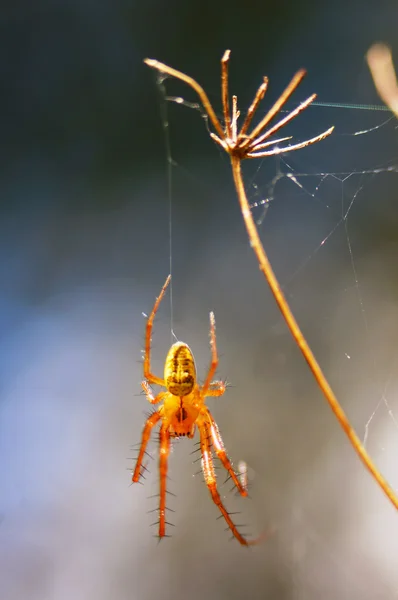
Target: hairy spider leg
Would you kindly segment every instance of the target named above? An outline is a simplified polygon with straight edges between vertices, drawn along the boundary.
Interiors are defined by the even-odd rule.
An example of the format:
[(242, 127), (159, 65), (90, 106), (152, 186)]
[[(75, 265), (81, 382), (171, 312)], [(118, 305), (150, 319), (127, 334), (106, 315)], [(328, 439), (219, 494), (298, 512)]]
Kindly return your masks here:
[(151, 371), (150, 359), (151, 349), (151, 342), (153, 325), (154, 319), (160, 304), (165, 294), (167, 288), (170, 282), (171, 276), (170, 274), (167, 278), (157, 299), (150, 315), (147, 320), (145, 342), (144, 371), (144, 379), (150, 383), (159, 385), (165, 387), (165, 383), (164, 380), (154, 375)]
[[(165, 518), (166, 506), (166, 488), (168, 464), (168, 458), (170, 451), (170, 434), (168, 430), (168, 426), (162, 423), (159, 434), (159, 470), (160, 474), (159, 515), (159, 539), (165, 536), (165, 530), (166, 522)], [(134, 483), (138, 482), (141, 474), (141, 468), (147, 445), (153, 428), (159, 421), (162, 417), (162, 409), (153, 413), (146, 421), (142, 434), (142, 440), (132, 480)]]
[[(214, 375), (218, 365), (218, 357), (216, 344), (215, 323), (214, 313), (210, 313), (210, 342), (212, 354), (212, 360), (206, 381), (201, 390), (202, 396), (210, 396), (217, 397), (224, 394), (227, 385), (222, 381), (216, 381), (206, 384)], [(241, 495), (246, 497), (247, 493), (242, 486), (234, 471), (231, 463), (226, 453), (219, 429), (213, 417), (208, 409), (204, 409), (208, 421), (210, 425), (210, 433), (215, 453), (222, 463), (224, 467), (228, 472)]]
[(200, 442), (202, 458), (202, 469), (205, 481), (214, 502), (216, 504), (223, 516), (234, 537), (238, 540), (240, 544), (246, 546), (258, 543), (258, 540), (247, 540), (241, 535), (232, 520), (222, 501), (217, 488), (216, 477), (211, 448), (211, 442), (212, 438), (211, 433), (211, 424), (206, 422), (206, 417), (204, 414), (203, 418), (198, 421), (198, 427), (200, 434)]
[(228, 472), (240, 495), (244, 497), (248, 495), (247, 490), (243, 485), (233, 468), (233, 467), (227, 455), (225, 448), (218, 426), (213, 417), (210, 411), (206, 408), (206, 415), (209, 423), (212, 446), (213, 450), (224, 467)]
[[(217, 425), (209, 410), (203, 407), (203, 412), (206, 416), (206, 420), (208, 423), (210, 437), (214, 450), (216, 454), (231, 477), (239, 492), (243, 496), (247, 496), (247, 492), (242, 486), (234, 471), (231, 463), (227, 456), (223, 442)], [(222, 382), (211, 382), (218, 365), (218, 356), (216, 342), (215, 320), (214, 313), (210, 312), (210, 343), (212, 356), (211, 363), (205, 383), (201, 389), (201, 396), (221, 396), (225, 391), (225, 384)]]
[(144, 428), (142, 432), (142, 439), (140, 448), (137, 460), (132, 479), (132, 482), (136, 483), (140, 480), (142, 462), (146, 451), (146, 449), (153, 427), (157, 424), (161, 417), (161, 414), (158, 410), (149, 416), (145, 424)]
[(168, 426), (163, 423), (161, 426), (159, 436), (160, 445), (159, 452), (160, 489), (159, 518), (159, 538), (166, 536), (165, 531), (166, 521), (165, 517), (166, 507), (166, 490), (168, 463), (168, 458), (170, 451), (170, 433), (168, 429)]

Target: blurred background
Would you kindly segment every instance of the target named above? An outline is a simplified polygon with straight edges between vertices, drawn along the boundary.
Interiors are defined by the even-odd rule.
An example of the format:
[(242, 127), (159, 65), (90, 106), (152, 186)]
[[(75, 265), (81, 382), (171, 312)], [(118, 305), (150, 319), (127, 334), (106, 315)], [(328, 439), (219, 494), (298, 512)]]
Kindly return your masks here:
[[(394, 598), (398, 593), (398, 516), (352, 451), (282, 322), (247, 241), (226, 159), (210, 140), (199, 111), (164, 101), (154, 72), (143, 64), (144, 57), (156, 58), (187, 73), (201, 81), (219, 112), (219, 61), (226, 47), (232, 49), (230, 82), (242, 111), (247, 108), (264, 74), (271, 78), (264, 106), (270, 106), (300, 66), (310, 73), (289, 104), (290, 108), (316, 90), (320, 102), (380, 105), (364, 57), (372, 42), (389, 42), (397, 58), (398, 4), (392, 1), (213, 2), (49, 1), (4, 3), (0, 9), (0, 274), (0, 596), (2, 600), (135, 600), (181, 598), (231, 599)], [(312, 137), (335, 123), (336, 133), (318, 145), (281, 158), (246, 165), (248, 195), (261, 222), (260, 234), (295, 314), (352, 423), (392, 486), (398, 488), (397, 367), (398, 323), (396, 263), (398, 240), (396, 125), (389, 112), (316, 106), (308, 109), (288, 129), (297, 141)], [(145, 319), (170, 269), (170, 207), (172, 228), (173, 320), (176, 335), (192, 347), (201, 379), (209, 365), (208, 313), (215, 311), (221, 376), (232, 383), (225, 396), (209, 402), (232, 460), (248, 462), (251, 499), (237, 500), (227, 484), (221, 488), (228, 509), (242, 511), (236, 522), (249, 524), (248, 532), (273, 531), (265, 543), (248, 551), (229, 539), (192, 456), (193, 443), (186, 439), (176, 443), (170, 461), (171, 538), (157, 544), (155, 522), (158, 484), (156, 442), (145, 486), (130, 486), (131, 445), (139, 442), (148, 404), (140, 392)], [(153, 368), (160, 376), (171, 339), (170, 298), (164, 300), (154, 330)], [(177, 81), (165, 80), (166, 93), (196, 103), (193, 92)], [(165, 109), (167, 113), (170, 153), (166, 152)], [(174, 159), (169, 195), (168, 161)]]

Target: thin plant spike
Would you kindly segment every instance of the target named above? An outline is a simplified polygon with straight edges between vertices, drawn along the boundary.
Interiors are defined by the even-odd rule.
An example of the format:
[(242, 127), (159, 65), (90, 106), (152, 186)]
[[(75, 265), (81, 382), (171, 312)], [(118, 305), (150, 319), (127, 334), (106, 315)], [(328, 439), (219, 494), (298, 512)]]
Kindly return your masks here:
[(228, 78), (228, 71), (230, 50), (226, 50), (222, 58), (221, 63), (221, 80), (222, 102), (224, 113), (224, 121), (226, 133), (228, 137), (232, 136), (231, 120), (230, 116), (229, 101)]
[(287, 124), (289, 122), (295, 118), (298, 114), (304, 110), (316, 99), (317, 95), (313, 94), (287, 115), (287, 116), (282, 119), (271, 128), (267, 132), (256, 138), (256, 147), (260, 144), (266, 139), (274, 134)]
[(306, 70), (301, 69), (294, 76), (289, 84), (279, 98), (274, 104), (265, 116), (250, 134), (249, 138), (253, 139), (257, 137), (280, 110), (290, 97), (297, 88), (306, 74)]
[(217, 132), (222, 139), (225, 136), (221, 125), (216, 115), (208, 97), (201, 86), (192, 78), (164, 64), (152, 59), (145, 59), (144, 63), (153, 68), (157, 69), (159, 72), (167, 74), (183, 81), (192, 87), (198, 94), (204, 108)]
[(251, 123), (253, 117), (258, 107), (266, 92), (268, 85), (268, 78), (264, 76), (263, 82), (260, 86), (257, 91), (254, 99), (252, 103), (247, 112), (246, 117), (241, 129), (240, 134), (241, 137), (245, 135)]
[[(276, 155), (293, 151), (303, 148), (323, 140), (333, 131), (332, 127), (321, 134), (310, 139), (299, 143), (281, 148), (275, 147), (272, 150), (263, 152), (257, 152), (259, 147), (256, 148), (256, 152), (252, 152), (246, 155), (249, 158), (256, 158), (269, 156)], [(265, 147), (270, 143), (265, 143), (264, 145), (260, 143), (260, 147)], [(275, 143), (281, 140), (275, 140), (274, 143)]]

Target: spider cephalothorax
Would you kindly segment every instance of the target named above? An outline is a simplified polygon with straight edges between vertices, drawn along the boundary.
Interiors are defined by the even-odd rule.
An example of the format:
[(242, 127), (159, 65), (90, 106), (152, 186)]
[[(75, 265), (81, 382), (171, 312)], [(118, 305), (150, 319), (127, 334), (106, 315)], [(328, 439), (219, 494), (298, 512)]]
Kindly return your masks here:
[[(151, 373), (150, 360), (152, 330), (154, 318), (170, 280), (170, 275), (166, 281), (147, 321), (145, 341), (144, 378), (142, 385), (148, 400), (152, 405), (162, 402), (161, 407), (149, 416), (143, 429), (142, 440), (132, 480), (138, 482), (142, 473), (142, 463), (153, 427), (160, 422), (160, 438), (159, 461), (160, 483), (159, 526), (159, 538), (165, 537), (166, 521), (165, 517), (166, 507), (166, 481), (171, 438), (184, 436), (192, 438), (197, 426), (200, 436), (200, 446), (204, 478), (213, 500), (218, 507), (236, 539), (243, 545), (252, 545), (260, 540), (247, 540), (237, 529), (224, 505), (218, 492), (213, 457), (213, 451), (225, 468), (242, 496), (247, 496), (247, 488), (236, 474), (228, 457), (217, 425), (205, 403), (205, 398), (209, 396), (220, 396), (225, 393), (226, 386), (224, 381), (212, 381), (218, 365), (214, 314), (210, 312), (210, 341), (212, 357), (211, 364), (204, 384), (200, 386), (197, 382), (195, 362), (191, 349), (184, 342), (178, 342), (172, 345), (166, 357), (164, 373), (164, 380)], [(166, 389), (154, 396), (150, 384), (159, 385)]]

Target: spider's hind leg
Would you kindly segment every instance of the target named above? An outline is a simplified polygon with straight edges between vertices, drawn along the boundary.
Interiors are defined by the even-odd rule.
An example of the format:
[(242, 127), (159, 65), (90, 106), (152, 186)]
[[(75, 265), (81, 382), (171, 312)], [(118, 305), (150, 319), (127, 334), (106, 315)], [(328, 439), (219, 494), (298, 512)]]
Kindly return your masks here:
[(157, 411), (151, 414), (148, 418), (145, 424), (142, 434), (142, 438), (140, 448), (131, 482), (135, 483), (139, 482), (140, 478), (142, 474), (143, 461), (146, 451), (147, 446), (153, 427), (157, 424), (161, 417), (161, 413)]
[(240, 495), (244, 497), (248, 496), (248, 492), (247, 487), (243, 484), (239, 474), (235, 471), (231, 462), (228, 457), (219, 429), (212, 415), (209, 410), (206, 410), (209, 423), (209, 431), (211, 439), (211, 443), (215, 453), (222, 464), (227, 471), (229, 475), (228, 479), (231, 479), (236, 487)]
[(160, 539), (166, 536), (165, 529), (166, 523), (166, 519), (165, 515), (166, 511), (166, 495), (167, 491), (166, 486), (168, 466), (168, 458), (170, 451), (170, 433), (167, 427), (163, 424), (161, 425), (159, 436), (159, 460), (160, 482), (160, 492), (159, 515), (159, 539)]
[(238, 540), (240, 544), (247, 546), (258, 541), (250, 541), (243, 537), (232, 520), (230, 514), (226, 509), (222, 501), (217, 488), (216, 477), (211, 448), (211, 438), (212, 436), (209, 423), (203, 420), (198, 425), (200, 436), (200, 443), (202, 458), (202, 466), (205, 482), (211, 494), (213, 501), (218, 507), (224, 518), (234, 537)]

